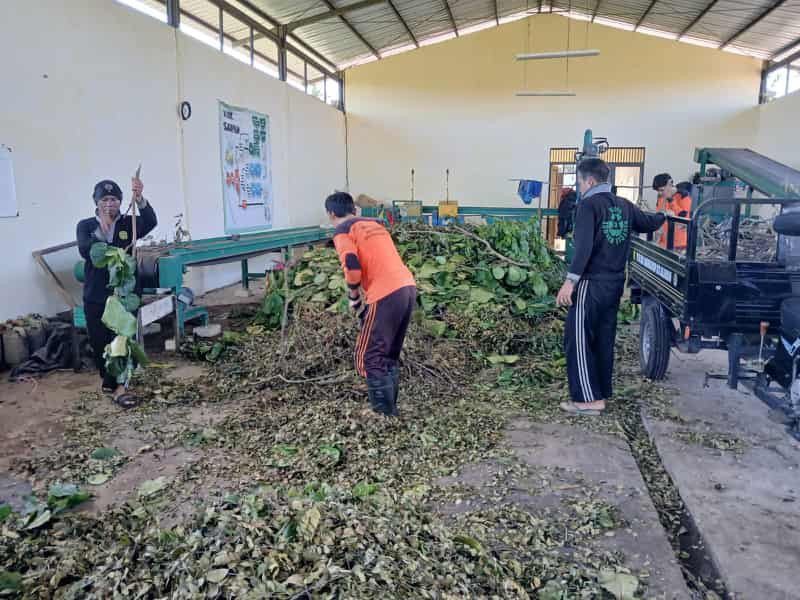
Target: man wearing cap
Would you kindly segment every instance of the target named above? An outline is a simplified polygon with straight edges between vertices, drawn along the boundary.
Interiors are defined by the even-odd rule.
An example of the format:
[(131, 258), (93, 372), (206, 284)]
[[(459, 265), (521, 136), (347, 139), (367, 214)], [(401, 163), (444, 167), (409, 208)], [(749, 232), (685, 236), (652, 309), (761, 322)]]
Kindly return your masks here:
[[(101, 322), (106, 300), (113, 293), (109, 286), (109, 273), (107, 268), (96, 268), (89, 257), (92, 244), (99, 242), (131, 251), (133, 238), (133, 223), (131, 215), (122, 215), (120, 211), (123, 195), (121, 188), (112, 180), (103, 180), (96, 184), (93, 194), (95, 205), (95, 216), (80, 221), (77, 226), (77, 238), (80, 255), (85, 259), (83, 298), (88, 334), (95, 362), (102, 378), (102, 387), (105, 392), (114, 393), (116, 400), (124, 390), (118, 385), (114, 377), (106, 373), (103, 354), (106, 346), (115, 338), (114, 333)], [(132, 181), (132, 196), (138, 207), (140, 214), (136, 218), (137, 236), (144, 237), (157, 226), (157, 218), (153, 209), (143, 195), (143, 184), (137, 176)]]

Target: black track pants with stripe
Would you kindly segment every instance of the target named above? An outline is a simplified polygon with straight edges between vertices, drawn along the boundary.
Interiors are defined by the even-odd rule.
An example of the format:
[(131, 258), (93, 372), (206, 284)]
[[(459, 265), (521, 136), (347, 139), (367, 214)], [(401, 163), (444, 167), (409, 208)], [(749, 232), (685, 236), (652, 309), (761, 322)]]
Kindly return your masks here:
[(358, 373), (363, 377), (373, 377), (386, 375), (393, 366), (397, 365), (416, 302), (416, 286), (406, 286), (395, 291), (379, 301), (368, 305), (357, 341), (355, 352), (355, 363)]
[(570, 394), (573, 402), (588, 402), (611, 399), (612, 394), (612, 383), (615, 339), (617, 323), (617, 314), (624, 287), (624, 280), (620, 279), (609, 280), (583, 279), (575, 287), (572, 298), (573, 303), (568, 312), (565, 329), (565, 350)]

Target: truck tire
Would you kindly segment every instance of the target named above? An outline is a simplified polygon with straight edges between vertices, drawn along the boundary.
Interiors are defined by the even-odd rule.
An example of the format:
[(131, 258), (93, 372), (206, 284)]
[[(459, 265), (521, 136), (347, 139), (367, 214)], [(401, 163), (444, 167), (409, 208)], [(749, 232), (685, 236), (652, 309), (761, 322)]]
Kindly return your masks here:
[(652, 380), (663, 380), (668, 367), (672, 342), (672, 324), (666, 312), (659, 303), (651, 298), (646, 300), (642, 304), (642, 311), (640, 325), (640, 339), (639, 348), (640, 366), (642, 375)]

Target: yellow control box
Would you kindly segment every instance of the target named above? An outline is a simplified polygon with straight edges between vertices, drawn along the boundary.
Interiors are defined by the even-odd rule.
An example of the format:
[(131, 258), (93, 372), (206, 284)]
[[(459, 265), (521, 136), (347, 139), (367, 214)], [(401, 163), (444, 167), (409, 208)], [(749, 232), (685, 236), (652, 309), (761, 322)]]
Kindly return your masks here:
[(457, 217), (458, 213), (458, 203), (455, 201), (441, 201), (438, 206), (438, 213), (440, 218), (453, 218)]

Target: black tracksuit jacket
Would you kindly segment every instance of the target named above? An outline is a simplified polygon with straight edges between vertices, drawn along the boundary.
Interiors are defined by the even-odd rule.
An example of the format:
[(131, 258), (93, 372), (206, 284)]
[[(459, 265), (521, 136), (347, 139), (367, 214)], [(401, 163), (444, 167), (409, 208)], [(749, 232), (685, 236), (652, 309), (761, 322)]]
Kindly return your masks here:
[[(85, 276), (83, 290), (83, 303), (103, 304), (112, 292), (108, 287), (109, 275), (107, 268), (96, 268), (92, 263), (90, 256), (90, 250), (92, 245), (97, 242), (108, 242), (100, 229), (100, 225), (96, 217), (91, 217), (80, 221), (77, 226), (77, 238), (80, 255), (85, 259)], [(126, 248), (131, 244), (133, 223), (131, 215), (124, 215), (116, 222), (113, 240), (109, 245), (121, 248)], [(142, 238), (152, 231), (157, 225), (157, 218), (155, 212), (148, 202), (137, 216), (137, 237)]]
[(627, 200), (604, 191), (583, 197), (578, 203), (573, 235), (574, 253), (567, 277), (575, 282), (581, 279), (624, 279), (627, 260), (630, 254), (631, 238), (633, 234), (654, 232), (663, 224), (665, 217), (662, 213), (646, 213)]

